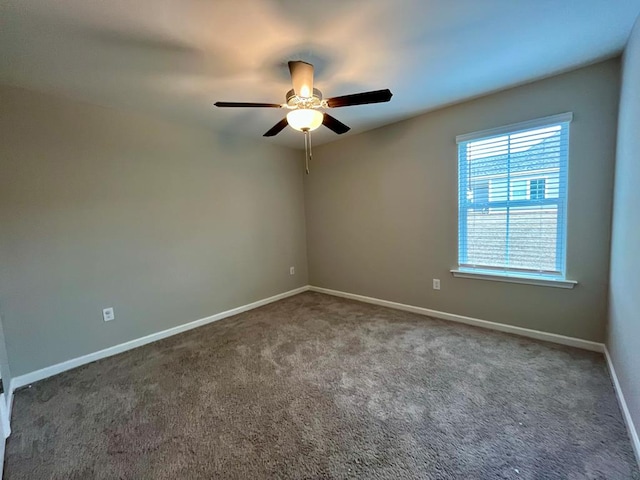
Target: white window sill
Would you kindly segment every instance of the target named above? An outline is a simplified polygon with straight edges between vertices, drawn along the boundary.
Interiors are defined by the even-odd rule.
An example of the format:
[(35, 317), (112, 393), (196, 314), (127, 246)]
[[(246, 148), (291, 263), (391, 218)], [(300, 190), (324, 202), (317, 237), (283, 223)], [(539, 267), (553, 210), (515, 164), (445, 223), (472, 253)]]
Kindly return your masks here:
[(514, 274), (492, 273), (453, 269), (451, 272), (454, 277), (476, 279), (502, 282), (524, 284), (540, 286), (545, 286), (568, 289), (572, 289), (577, 285), (578, 281), (535, 277), (530, 277)]

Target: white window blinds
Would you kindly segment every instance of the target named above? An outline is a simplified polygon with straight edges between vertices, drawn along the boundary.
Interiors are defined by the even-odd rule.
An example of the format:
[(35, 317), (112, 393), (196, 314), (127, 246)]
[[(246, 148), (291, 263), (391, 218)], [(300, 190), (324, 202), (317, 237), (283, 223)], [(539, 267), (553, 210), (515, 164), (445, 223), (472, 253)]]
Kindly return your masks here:
[(572, 114), (568, 113), (457, 137), (459, 168), (459, 266), (462, 270), (560, 278), (565, 276), (566, 211), (569, 128)]

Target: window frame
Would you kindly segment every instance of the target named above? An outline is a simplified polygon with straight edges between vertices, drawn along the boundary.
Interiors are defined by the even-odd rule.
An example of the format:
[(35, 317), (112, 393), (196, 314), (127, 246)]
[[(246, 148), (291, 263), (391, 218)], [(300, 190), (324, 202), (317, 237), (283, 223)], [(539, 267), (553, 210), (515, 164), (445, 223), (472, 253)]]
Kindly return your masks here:
[[(569, 112), (551, 116), (457, 136), (456, 141), (458, 145), (457, 171), (458, 189), (458, 268), (450, 270), (455, 276), (541, 285), (558, 286), (562, 288), (573, 288), (578, 282), (566, 279), (566, 263), (568, 179), (570, 124), (574, 115)], [(526, 200), (511, 200), (512, 191), (507, 191), (507, 197), (504, 202), (486, 202), (494, 208), (502, 204), (512, 207), (523, 206), (537, 206), (549, 204), (557, 205), (557, 232), (563, 232), (556, 235), (556, 258), (554, 271), (510, 268), (505, 266), (473, 265), (468, 262), (466, 243), (467, 239), (467, 212), (470, 206), (461, 202), (461, 191), (465, 191), (471, 180), (459, 170), (464, 166), (466, 171), (466, 148), (467, 142), (486, 140), (496, 137), (507, 135), (507, 136), (538, 128), (552, 127), (562, 125), (561, 133), (564, 137), (561, 141), (566, 145), (567, 153), (559, 172), (559, 184), (565, 187), (564, 196), (547, 197), (548, 180), (546, 176), (536, 174), (532, 177), (526, 178)], [(531, 180), (544, 179), (543, 198), (531, 199)], [(491, 190), (491, 182), (489, 178), (489, 193)]]

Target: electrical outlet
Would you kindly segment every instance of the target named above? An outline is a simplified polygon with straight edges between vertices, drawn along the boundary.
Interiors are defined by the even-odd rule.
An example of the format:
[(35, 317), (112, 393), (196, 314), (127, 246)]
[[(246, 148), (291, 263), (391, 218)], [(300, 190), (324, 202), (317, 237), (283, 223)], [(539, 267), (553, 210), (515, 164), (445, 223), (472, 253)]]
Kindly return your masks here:
[(108, 307), (110, 308), (104, 308), (102, 311), (103, 316), (103, 320), (106, 322), (114, 320), (115, 318), (114, 308), (112, 307)]
[(440, 290), (440, 279), (433, 279), (433, 289), (436, 290)]
[(292, 266), (290, 268), (290, 275), (295, 275), (295, 268), (296, 267)]

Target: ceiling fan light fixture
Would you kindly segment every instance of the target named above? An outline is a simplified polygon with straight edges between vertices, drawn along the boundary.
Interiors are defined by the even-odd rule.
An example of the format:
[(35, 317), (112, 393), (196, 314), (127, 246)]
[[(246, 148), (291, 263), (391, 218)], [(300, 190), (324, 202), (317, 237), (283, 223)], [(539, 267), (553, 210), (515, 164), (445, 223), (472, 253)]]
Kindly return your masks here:
[(286, 117), (289, 125), (293, 128), (299, 131), (312, 131), (318, 128), (323, 123), (324, 114), (318, 110), (312, 109), (296, 109), (289, 112)]
[(293, 88), (285, 94), (286, 102), (282, 104), (247, 102), (214, 102), (215, 107), (235, 108), (240, 107), (273, 108), (284, 108), (290, 112), (263, 135), (265, 137), (272, 137), (280, 133), (289, 125), (294, 129), (303, 132), (309, 160), (311, 156), (311, 137), (310, 132), (318, 128), (322, 125), (338, 135), (346, 134), (351, 129), (346, 125), (327, 113), (322, 113), (321, 109), (380, 103), (391, 101), (392, 94), (389, 89), (363, 92), (324, 99), (321, 91), (313, 87), (314, 68), (312, 64), (298, 60), (288, 62), (289, 71)]

